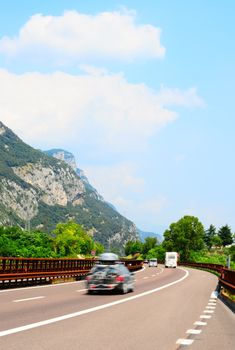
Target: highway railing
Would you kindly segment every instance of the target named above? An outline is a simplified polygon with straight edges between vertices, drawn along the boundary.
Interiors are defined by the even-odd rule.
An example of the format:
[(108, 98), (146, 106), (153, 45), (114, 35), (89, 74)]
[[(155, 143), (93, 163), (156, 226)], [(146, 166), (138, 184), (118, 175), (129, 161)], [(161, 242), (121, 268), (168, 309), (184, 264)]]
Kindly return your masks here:
[[(15, 286), (19, 286), (31, 284), (38, 284), (47, 282), (50, 283), (71, 278), (80, 279), (88, 273), (97, 261), (96, 259), (61, 259), (27, 258), (14, 258), (0, 257), (0, 289)], [(139, 260), (127, 260), (123, 259), (122, 262), (126, 265), (129, 270), (134, 271), (140, 269), (142, 266), (143, 262)]]
[(218, 264), (200, 263), (194, 263), (188, 262), (186, 263), (180, 263), (180, 265), (182, 265), (192, 267), (205, 269), (215, 271), (220, 275), (218, 276), (219, 282), (219, 287), (222, 287), (226, 289), (235, 295), (235, 270), (230, 269), (226, 268), (222, 265)]

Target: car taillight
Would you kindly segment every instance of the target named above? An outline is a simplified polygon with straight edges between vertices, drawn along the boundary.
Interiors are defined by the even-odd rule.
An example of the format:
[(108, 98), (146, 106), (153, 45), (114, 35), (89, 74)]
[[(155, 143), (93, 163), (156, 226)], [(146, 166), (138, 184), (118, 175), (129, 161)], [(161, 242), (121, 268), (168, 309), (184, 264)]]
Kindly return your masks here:
[(116, 282), (124, 282), (124, 277), (122, 276), (117, 276), (116, 278)]

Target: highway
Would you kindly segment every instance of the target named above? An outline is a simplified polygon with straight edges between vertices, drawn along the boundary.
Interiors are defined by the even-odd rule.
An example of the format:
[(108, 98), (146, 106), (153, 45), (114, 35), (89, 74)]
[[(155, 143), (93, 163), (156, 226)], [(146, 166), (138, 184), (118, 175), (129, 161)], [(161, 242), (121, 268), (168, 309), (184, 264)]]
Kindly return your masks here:
[(217, 277), (207, 272), (187, 268), (167, 269), (160, 265), (156, 267), (146, 267), (135, 274), (136, 282), (135, 292), (123, 295), (113, 294), (86, 295), (84, 281), (55, 285), (32, 287), (0, 291), (0, 349), (15, 350), (47, 350), (51, 349), (62, 350), (73, 350), (77, 349), (96, 350), (102, 349), (113, 350), (139, 349), (150, 350), (174, 350), (178, 349), (203, 350), (221, 349), (226, 350), (235, 350), (235, 315), (217, 298), (214, 292), (217, 284)]

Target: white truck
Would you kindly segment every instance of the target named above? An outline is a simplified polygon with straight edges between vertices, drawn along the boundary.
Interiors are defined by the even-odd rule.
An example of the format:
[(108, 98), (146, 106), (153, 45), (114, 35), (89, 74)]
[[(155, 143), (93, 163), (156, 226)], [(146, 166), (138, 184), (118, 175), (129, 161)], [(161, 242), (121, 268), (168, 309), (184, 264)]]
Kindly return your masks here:
[(171, 267), (175, 268), (177, 267), (178, 253), (176, 252), (166, 252), (165, 255), (165, 266), (166, 268)]

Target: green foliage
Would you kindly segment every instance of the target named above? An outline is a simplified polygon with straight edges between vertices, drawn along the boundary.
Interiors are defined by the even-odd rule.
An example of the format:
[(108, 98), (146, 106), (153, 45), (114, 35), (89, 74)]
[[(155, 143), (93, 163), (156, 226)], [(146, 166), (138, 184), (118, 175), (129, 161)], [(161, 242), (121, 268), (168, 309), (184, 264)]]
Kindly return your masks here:
[(142, 252), (144, 256), (146, 256), (148, 252), (152, 249), (156, 248), (157, 244), (158, 244), (157, 239), (156, 237), (146, 237), (144, 242), (143, 245)]
[(220, 228), (218, 232), (218, 236), (219, 236), (222, 242), (223, 247), (224, 246), (229, 245), (233, 243), (233, 236), (231, 230), (231, 228), (227, 225), (225, 225)]
[(93, 248), (95, 252), (96, 256), (97, 256), (103, 253), (105, 250), (104, 246), (100, 243), (98, 242), (94, 242), (94, 248)]
[(125, 246), (125, 250), (126, 258), (131, 258), (129, 259), (136, 258), (141, 260), (144, 259), (156, 258), (160, 261), (164, 261), (165, 254), (165, 250), (163, 246), (161, 245), (156, 245), (158, 244), (157, 239), (156, 237), (146, 237), (144, 243), (138, 240), (134, 241), (131, 240), (127, 242)]
[(192, 216), (185, 216), (177, 222), (171, 224), (169, 229), (165, 231), (164, 235), (164, 239), (163, 246), (167, 251), (176, 251), (180, 253), (180, 257), (181, 261), (188, 261), (190, 256), (191, 251), (201, 251), (204, 247), (204, 230), (203, 226), (200, 221), (196, 217)]
[(95, 246), (93, 241), (89, 235), (85, 231), (81, 226), (76, 223), (71, 221), (72, 222), (58, 224), (56, 228), (53, 232), (55, 236), (54, 241), (54, 248), (57, 256), (61, 257), (65, 256), (70, 257), (75, 257), (79, 254), (87, 255), (91, 253)]
[(226, 248), (227, 254), (230, 255), (232, 261), (235, 263), (235, 245), (231, 246), (230, 248)]
[(151, 249), (150, 249), (146, 255), (146, 259), (157, 258), (159, 262), (163, 262), (165, 259), (165, 253), (166, 251), (162, 245), (159, 245), (155, 247)]
[[(216, 249), (213, 251), (209, 251), (205, 250), (198, 252), (190, 252), (190, 254), (189, 261), (194, 262), (200, 263), (219, 264), (225, 266), (227, 262), (227, 258), (230, 253), (229, 249), (225, 248), (226, 249)], [(235, 259), (231, 258), (231, 268), (235, 269)]]
[(221, 247), (222, 245), (222, 241), (220, 237), (216, 234), (217, 235), (214, 235), (211, 239), (211, 246), (217, 247)]
[(143, 246), (142, 242), (138, 240), (134, 241), (131, 241), (131, 240), (127, 242), (125, 246), (125, 254), (128, 255), (133, 255), (137, 253), (141, 253), (142, 252), (142, 248)]
[(45, 233), (37, 232), (29, 232), (22, 229), (18, 227), (0, 227), (0, 256), (13, 257), (54, 257), (52, 242), (52, 238)]
[(205, 243), (208, 249), (210, 250), (213, 245), (214, 245), (216, 241), (212, 239), (216, 236), (216, 230), (215, 226), (211, 225), (210, 225), (209, 229), (205, 231), (204, 240)]
[(18, 227), (0, 227), (0, 256), (11, 257), (28, 257), (47, 258), (70, 257), (76, 257), (80, 254), (84, 256), (90, 256), (92, 250), (95, 250), (97, 255), (98, 255), (104, 251), (104, 247), (99, 243), (93, 241), (91, 237), (87, 234), (81, 226), (73, 222), (70, 222), (65, 224), (58, 224), (52, 235), (36, 231), (37, 232), (29, 232)]

